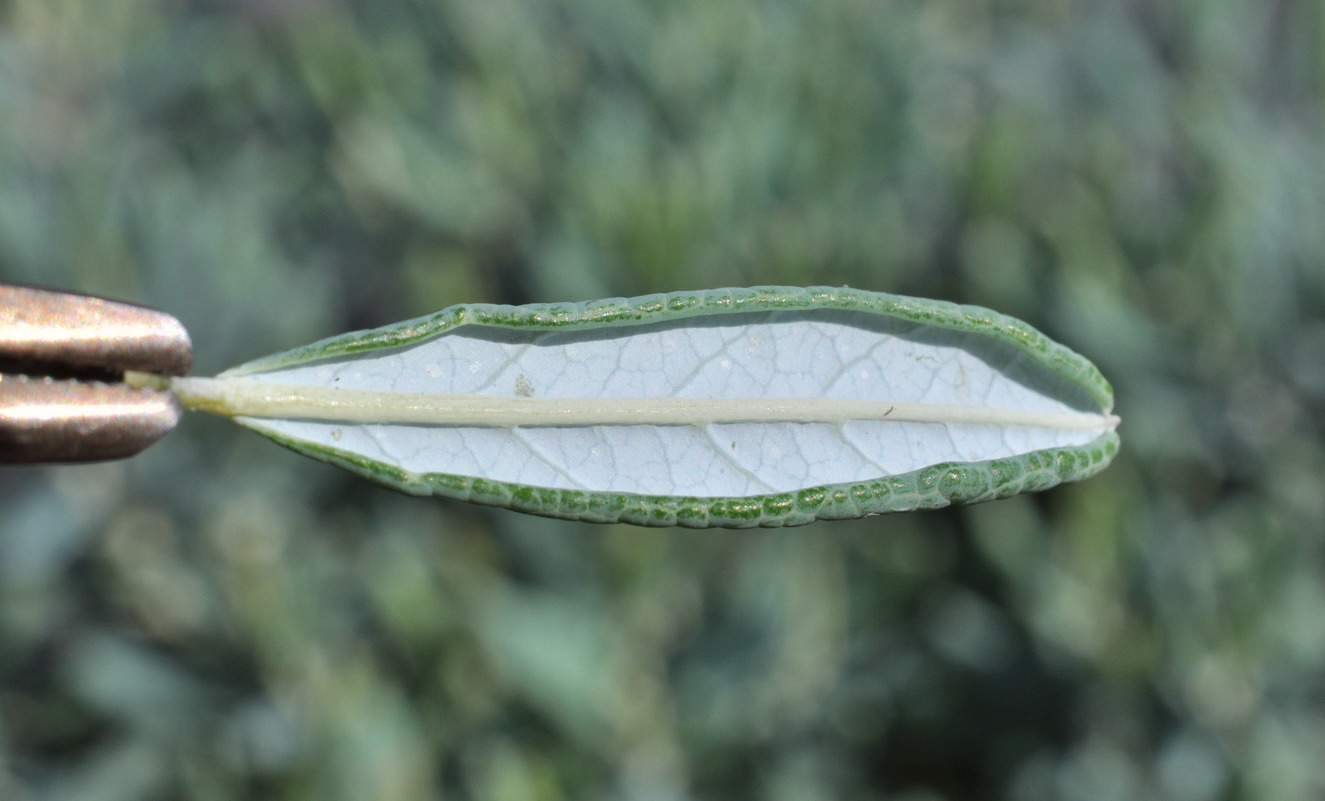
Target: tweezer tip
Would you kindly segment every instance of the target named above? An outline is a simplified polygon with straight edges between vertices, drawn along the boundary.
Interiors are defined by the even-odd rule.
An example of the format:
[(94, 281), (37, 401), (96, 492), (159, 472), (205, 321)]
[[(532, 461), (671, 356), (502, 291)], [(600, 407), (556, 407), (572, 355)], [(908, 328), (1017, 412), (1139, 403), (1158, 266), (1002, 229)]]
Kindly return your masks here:
[(50, 463), (102, 461), (132, 456), (154, 443), (174, 429), (181, 415), (181, 408), (177, 399), (169, 393), (135, 389), (126, 386), (3, 375), (0, 379), (0, 463)]
[(127, 371), (141, 371), (164, 375), (186, 375), (190, 368), (192, 355), (191, 342), (183, 324), (167, 313), (137, 305), (81, 294), (29, 286), (0, 284), (0, 374), (0, 429), (0, 463), (34, 463), (98, 461), (132, 456), (173, 430), (181, 414), (178, 400), (171, 393), (132, 388), (119, 382)]
[(192, 356), (191, 341), (183, 325), (171, 315), (148, 307), (81, 294), (26, 286), (0, 285), (0, 352), (11, 361), (41, 365), (55, 365), (74, 370), (82, 368), (120, 373), (128, 369), (167, 375), (186, 375), (190, 369)]

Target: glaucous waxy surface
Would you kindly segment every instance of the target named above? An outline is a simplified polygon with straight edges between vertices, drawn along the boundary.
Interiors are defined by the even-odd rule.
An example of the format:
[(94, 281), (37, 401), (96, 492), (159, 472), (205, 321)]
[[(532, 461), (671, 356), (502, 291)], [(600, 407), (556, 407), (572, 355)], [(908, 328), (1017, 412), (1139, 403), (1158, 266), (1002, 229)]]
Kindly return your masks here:
[(432, 316), (336, 338), (245, 365), (212, 379), (175, 379), (174, 388), (186, 405), (221, 412), (289, 447), (413, 494), (435, 494), (560, 517), (657, 525), (725, 526), (786, 525), (990, 499), (1088, 477), (1106, 466), (1118, 447), (1110, 387), (1089, 362), (1016, 320), (983, 309), (848, 289), (767, 287), (685, 293), (562, 305), (453, 307)]

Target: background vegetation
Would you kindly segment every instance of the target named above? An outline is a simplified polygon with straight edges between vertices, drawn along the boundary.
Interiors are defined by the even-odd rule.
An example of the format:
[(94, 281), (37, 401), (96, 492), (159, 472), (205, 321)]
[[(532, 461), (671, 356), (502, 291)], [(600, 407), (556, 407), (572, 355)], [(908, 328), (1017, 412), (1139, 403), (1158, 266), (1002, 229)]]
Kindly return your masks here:
[(1118, 391), (1124, 450), (1111, 470), (1087, 483), (979, 507), (778, 531), (704, 532), (585, 526), (396, 495), (284, 451), (223, 421), (196, 416), (140, 458), (102, 466), (0, 470), (0, 797), (7, 799), (944, 799), (1310, 799), (1325, 796), (1325, 443), (1325, 149), (1325, 6), (1310, 0), (1017, 0), (902, 2), (870, 0), (11, 0), (0, 4), (0, 278), (78, 288), (152, 304), (177, 314), (194, 334), (199, 374), (346, 330), (384, 324), (460, 302), (573, 300), (732, 284), (841, 284), (983, 304), (1024, 318), (1096, 360)]

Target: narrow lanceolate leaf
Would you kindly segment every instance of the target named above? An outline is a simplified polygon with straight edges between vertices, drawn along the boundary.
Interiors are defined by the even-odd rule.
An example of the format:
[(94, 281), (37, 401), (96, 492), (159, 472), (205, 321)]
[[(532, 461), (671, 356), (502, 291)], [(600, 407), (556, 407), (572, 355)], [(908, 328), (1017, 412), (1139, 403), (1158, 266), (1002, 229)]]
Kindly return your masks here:
[(764, 288), (679, 293), (583, 303), (513, 307), (471, 304), (384, 328), (342, 336), (244, 365), (212, 379), (174, 379), (172, 387), (186, 406), (225, 414), (288, 447), (411, 494), (433, 494), (557, 517), (648, 525), (777, 526), (987, 500), (1085, 478), (1106, 467), (1118, 447), (1111, 388), (1090, 362), (1018, 321), (981, 308), (839, 288)]

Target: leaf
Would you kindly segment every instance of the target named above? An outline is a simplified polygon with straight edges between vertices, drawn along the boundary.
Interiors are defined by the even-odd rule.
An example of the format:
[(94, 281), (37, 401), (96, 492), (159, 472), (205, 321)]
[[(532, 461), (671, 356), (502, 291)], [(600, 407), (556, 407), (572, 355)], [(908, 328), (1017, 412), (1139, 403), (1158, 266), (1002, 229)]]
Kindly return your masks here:
[(1087, 477), (1105, 468), (1118, 448), (1111, 388), (1090, 362), (1018, 321), (982, 308), (840, 288), (762, 288), (677, 293), (582, 303), (522, 306), (464, 305), (381, 329), (344, 335), (243, 365), (212, 379), (176, 379), (171, 385), (185, 406), (224, 414), (288, 447), (413, 495), (432, 494), (562, 518), (647, 525), (780, 526), (993, 499)]

